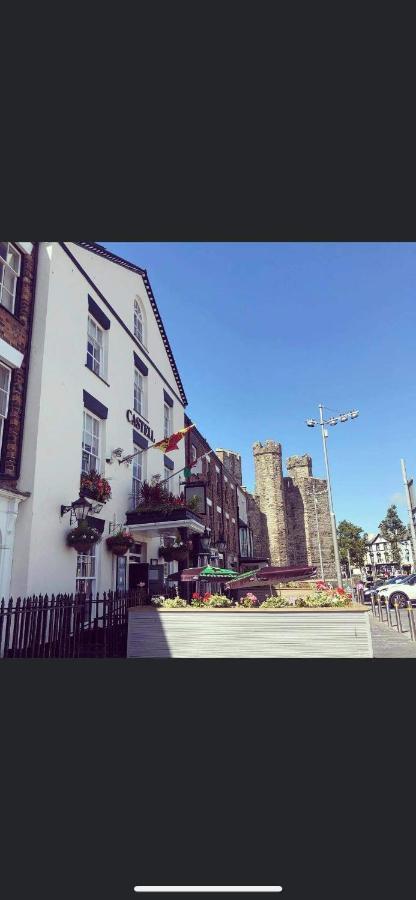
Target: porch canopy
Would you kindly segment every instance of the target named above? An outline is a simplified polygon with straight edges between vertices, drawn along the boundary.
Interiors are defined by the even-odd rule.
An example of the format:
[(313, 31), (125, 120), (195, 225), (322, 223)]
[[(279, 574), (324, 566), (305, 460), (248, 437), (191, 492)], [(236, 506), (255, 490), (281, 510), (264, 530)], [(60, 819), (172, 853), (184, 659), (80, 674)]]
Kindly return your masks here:
[(224, 569), (208, 566), (196, 567), (183, 570), (180, 574), (180, 580), (183, 582), (188, 582), (200, 580), (219, 581), (227, 581), (233, 577), (238, 575), (238, 573), (230, 569)]
[(243, 573), (239, 576), (228, 581), (227, 588), (231, 590), (236, 589), (253, 587), (268, 581), (271, 582), (280, 582), (306, 579), (315, 577), (317, 571), (317, 567), (276, 567), (269, 566), (250, 572)]

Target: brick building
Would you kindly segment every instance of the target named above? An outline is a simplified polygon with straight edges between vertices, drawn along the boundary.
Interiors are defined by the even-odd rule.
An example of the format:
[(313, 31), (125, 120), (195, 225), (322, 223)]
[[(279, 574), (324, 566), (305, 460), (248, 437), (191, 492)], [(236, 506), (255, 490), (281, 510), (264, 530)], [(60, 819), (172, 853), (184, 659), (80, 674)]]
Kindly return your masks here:
[[(183, 487), (189, 496), (199, 493), (202, 499), (200, 517), (211, 537), (210, 564), (238, 569), (239, 559), (239, 537), (237, 492), (238, 480), (226, 466), (221, 456), (224, 451), (215, 452), (196, 427), (186, 435), (185, 457), (187, 466), (197, 460), (197, 465), (192, 467), (192, 475)], [(199, 537), (195, 536), (193, 540), (194, 544), (190, 564), (197, 565), (200, 552)], [(185, 415), (185, 426), (190, 425), (192, 421)], [(205, 454), (204, 459), (198, 459)]]
[[(268, 562), (268, 554), (256, 553), (251, 523), (265, 528), (265, 517), (257, 507), (252, 497), (242, 484), (241, 456), (233, 451), (222, 449), (213, 450), (208, 442), (197, 429), (193, 428), (186, 436), (185, 458), (188, 466), (196, 460), (199, 460), (192, 468), (192, 475), (183, 487), (189, 497), (199, 492), (202, 502), (200, 516), (211, 537), (210, 563), (235, 569), (239, 571), (246, 571)], [(198, 537), (195, 537), (190, 565), (198, 565), (201, 549)], [(191, 421), (185, 414), (185, 425), (191, 425)]]
[(0, 598), (9, 596), (13, 558), (16, 521), (20, 505), (29, 495), (20, 477), (21, 459), (29, 362), (36, 273), (37, 245), (32, 242), (0, 242)]

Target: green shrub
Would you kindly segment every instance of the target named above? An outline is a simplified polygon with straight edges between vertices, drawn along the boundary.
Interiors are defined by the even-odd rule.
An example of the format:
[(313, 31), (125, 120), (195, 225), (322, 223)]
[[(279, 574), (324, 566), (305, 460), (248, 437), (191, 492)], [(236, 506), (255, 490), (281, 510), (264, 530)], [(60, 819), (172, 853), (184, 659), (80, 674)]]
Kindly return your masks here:
[(260, 605), (260, 608), (290, 608), (291, 605), (288, 600), (277, 596), (272, 596), (263, 601)]
[(296, 602), (296, 606), (302, 608), (336, 608), (349, 606), (351, 602), (351, 598), (346, 593), (344, 596), (335, 594), (327, 591), (323, 591), (310, 595), (308, 595), (304, 598), (297, 598)]

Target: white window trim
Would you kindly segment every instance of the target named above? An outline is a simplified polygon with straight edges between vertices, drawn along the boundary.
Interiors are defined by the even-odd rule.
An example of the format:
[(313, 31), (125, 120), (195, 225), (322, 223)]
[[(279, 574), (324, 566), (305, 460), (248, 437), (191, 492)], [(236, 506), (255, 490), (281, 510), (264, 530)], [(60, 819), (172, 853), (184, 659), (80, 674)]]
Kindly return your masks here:
[(2, 449), (4, 431), (4, 423), (7, 419), (9, 410), (10, 395), (11, 379), (11, 372), (10, 368), (0, 363), (0, 368), (4, 369), (7, 374), (7, 393), (5, 390), (6, 396), (6, 403), (5, 414), (0, 416), (0, 453)]
[(87, 365), (90, 370), (103, 379), (107, 379), (107, 334), (100, 324), (90, 312), (88, 316), (87, 333), (87, 363), (88, 361), (88, 343), (90, 339), (94, 342), (94, 338), (90, 337), (89, 325), (90, 321), (100, 334), (101, 336), (100, 359), (99, 372)]
[[(133, 410), (143, 417), (147, 416), (146, 389), (146, 380), (142, 373), (135, 366), (134, 371), (134, 376), (133, 399)], [(136, 401), (136, 378), (141, 386), (141, 403), (142, 407), (141, 410), (138, 410), (135, 405)]]
[(20, 368), (24, 357), (22, 353), (13, 347), (8, 343), (2, 339), (0, 339), (0, 361), (12, 369)]
[[(89, 416), (98, 423), (98, 456), (94, 457), (98, 462), (98, 469), (96, 470), (99, 474), (102, 472), (103, 450), (104, 441), (103, 438), (103, 421), (88, 410), (84, 408), (83, 413), (82, 442), (81, 469), (83, 473), (82, 462), (82, 456), (84, 452), (84, 435), (85, 431), (84, 427), (85, 415)], [(91, 453), (88, 455), (93, 456)]]
[[(173, 430), (173, 423), (172, 408), (164, 401), (163, 425), (164, 433), (164, 437), (168, 437), (172, 434)], [(167, 427), (166, 424), (166, 417), (165, 412), (168, 411), (167, 422)]]
[[(146, 349), (147, 347), (146, 319), (143, 302), (141, 300), (140, 296), (137, 295), (134, 299), (133, 304), (133, 332), (134, 336), (139, 343)], [(136, 304), (140, 313), (140, 317), (142, 326), (142, 338), (136, 332)]]
[[(7, 247), (12, 247), (12, 248), (19, 258), (19, 271), (17, 272), (11, 267), (3, 257), (0, 257), (2, 265), (8, 269), (12, 273), (14, 280), (12, 303), (12, 307), (11, 309), (3, 302), (2, 297), (3, 280), (4, 270), (0, 284), (0, 304), (12, 314), (14, 314), (16, 298), (16, 290), (18, 281), (21, 275), (21, 254), (14, 244), (8, 240)], [(4, 289), (9, 293), (8, 288)]]

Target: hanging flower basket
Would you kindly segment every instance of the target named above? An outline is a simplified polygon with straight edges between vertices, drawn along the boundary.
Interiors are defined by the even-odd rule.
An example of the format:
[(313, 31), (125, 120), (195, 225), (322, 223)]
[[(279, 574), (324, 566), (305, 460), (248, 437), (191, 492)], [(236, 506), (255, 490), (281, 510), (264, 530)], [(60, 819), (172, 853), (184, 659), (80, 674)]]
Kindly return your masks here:
[(182, 561), (188, 559), (188, 550), (186, 544), (182, 544), (178, 545), (174, 545), (166, 547), (159, 547), (159, 557), (162, 557), (166, 562), (173, 561)]
[(129, 532), (121, 532), (109, 536), (106, 541), (108, 549), (116, 556), (124, 556), (134, 543), (134, 539)]
[(67, 534), (67, 545), (75, 549), (79, 553), (86, 553), (93, 546), (101, 541), (101, 536), (97, 529), (86, 526), (83, 522)]
[(108, 480), (94, 471), (87, 473), (82, 473), (80, 481), (80, 496), (91, 499), (102, 504), (106, 503), (111, 497), (111, 487)]

